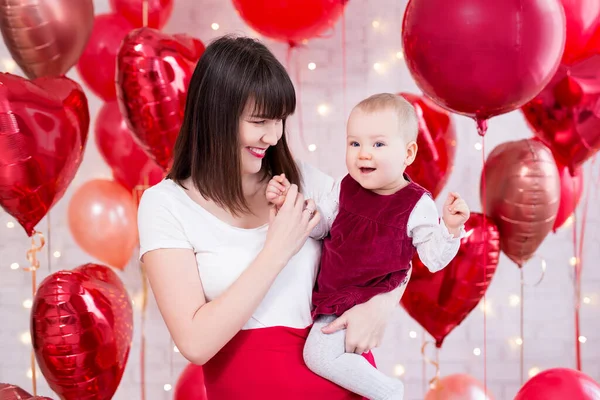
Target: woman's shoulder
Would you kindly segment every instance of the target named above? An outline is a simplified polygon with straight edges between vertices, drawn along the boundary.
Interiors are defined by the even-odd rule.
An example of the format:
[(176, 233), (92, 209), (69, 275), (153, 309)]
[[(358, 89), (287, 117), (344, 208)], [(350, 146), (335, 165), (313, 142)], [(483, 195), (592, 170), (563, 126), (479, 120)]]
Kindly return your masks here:
[(174, 206), (185, 194), (179, 186), (175, 182), (170, 179), (164, 179), (157, 184), (146, 189), (141, 196), (138, 209), (139, 214), (148, 211), (155, 212), (162, 209), (168, 210)]

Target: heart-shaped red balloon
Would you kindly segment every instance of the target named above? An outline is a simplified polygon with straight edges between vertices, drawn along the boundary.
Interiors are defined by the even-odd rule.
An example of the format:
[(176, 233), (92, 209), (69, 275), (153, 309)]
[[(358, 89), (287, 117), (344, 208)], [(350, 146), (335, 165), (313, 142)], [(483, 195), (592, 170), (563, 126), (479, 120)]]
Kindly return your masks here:
[(575, 64), (571, 67), (562, 66), (552, 80), (538, 96), (522, 107), (522, 111), (533, 132), (551, 149), (560, 164), (568, 166), (573, 175), (576, 168), (586, 161), (600, 149), (600, 52)]
[(142, 188), (155, 185), (162, 180), (164, 173), (161, 167), (151, 160), (134, 139), (119, 109), (118, 102), (106, 102), (98, 113), (95, 125), (95, 140), (101, 155), (112, 170), (114, 179), (131, 192), (139, 188), (141, 193)]
[(184, 35), (169, 35), (151, 28), (139, 28), (126, 35), (118, 54), (117, 69), (117, 90), (120, 107), (130, 128), (148, 155), (166, 171), (171, 165), (173, 147), (182, 122), (186, 99), (188, 85), (197, 62), (204, 51), (204, 45), (197, 39)]
[(11, 74), (1, 73), (0, 78), (0, 205), (22, 225), (28, 235), (32, 235), (37, 224), (63, 195), (73, 178), (81, 162), (89, 127), (89, 115), (87, 99), (81, 87), (75, 82), (65, 77), (48, 78), (44, 77), (31, 81)]
[(112, 398), (121, 380), (129, 354), (133, 330), (133, 313), (130, 299), (124, 285), (115, 273), (109, 267), (89, 263), (70, 271), (58, 271), (48, 276), (40, 285), (36, 294), (31, 312), (31, 333), (33, 346), (40, 369), (50, 386), (63, 400), (90, 399), (104, 400)]
[(572, 176), (567, 167), (557, 165), (558, 167), (560, 179), (560, 202), (553, 228), (553, 232), (556, 232), (567, 220), (573, 213), (580, 202), (583, 190), (583, 173), (581, 168), (577, 168)]
[(500, 247), (498, 228), (489, 218), (485, 218), (485, 227), (483, 214), (478, 213), (472, 213), (465, 226), (467, 235), (461, 240), (461, 245), (457, 255), (445, 269), (432, 274), (421, 262), (416, 254), (413, 260), (413, 269), (410, 281), (402, 298), (401, 303), (410, 316), (414, 319), (435, 338), (437, 348), (441, 347), (446, 336), (465, 319), (468, 314), (475, 308), (484, 295), (494, 275), (498, 262)]
[(34, 396), (27, 392), (21, 388), (15, 385), (0, 383), (0, 400), (53, 400), (47, 397)]
[(419, 120), (419, 131), (417, 140), (418, 152), (414, 162), (406, 170), (410, 178), (425, 188), (436, 198), (446, 184), (454, 163), (456, 144), (456, 134), (453, 122), (449, 113), (425, 97), (406, 93), (400, 93), (403, 97), (413, 104)]

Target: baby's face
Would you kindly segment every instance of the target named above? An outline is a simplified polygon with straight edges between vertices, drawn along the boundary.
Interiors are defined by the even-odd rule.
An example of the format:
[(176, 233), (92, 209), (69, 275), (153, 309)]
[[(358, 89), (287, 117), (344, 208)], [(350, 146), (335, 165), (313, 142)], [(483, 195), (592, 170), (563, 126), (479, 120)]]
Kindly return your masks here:
[(405, 185), (404, 173), (406, 166), (406, 161), (409, 156), (409, 146), (402, 131), (402, 124), (398, 119), (397, 113), (391, 108), (378, 111), (367, 112), (355, 107), (349, 118), (347, 128), (347, 139), (346, 162), (348, 172), (361, 186), (380, 194), (392, 194), (399, 188)]

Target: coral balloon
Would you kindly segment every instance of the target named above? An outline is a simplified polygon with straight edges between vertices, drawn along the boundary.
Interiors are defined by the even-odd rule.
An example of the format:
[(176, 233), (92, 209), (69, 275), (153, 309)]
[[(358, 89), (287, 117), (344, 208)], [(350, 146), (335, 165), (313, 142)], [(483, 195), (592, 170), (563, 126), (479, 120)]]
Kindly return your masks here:
[(410, 72), (421, 90), (438, 104), (451, 111), (482, 120), (517, 109), (538, 94), (546, 85), (557, 70), (564, 49), (565, 39), (565, 14), (559, 0), (531, 1), (514, 0), (492, 1), (470, 0), (430, 0), (426, 1), (410, 0), (404, 15), (402, 35), (405, 57)]
[(600, 31), (600, 3), (596, 0), (561, 0), (564, 7), (566, 18), (566, 41), (565, 48), (562, 59), (562, 64), (572, 64), (593, 51), (593, 39), (595, 34)]
[(144, 1), (147, 1), (148, 6), (147, 15), (147, 27), (159, 29), (163, 28), (171, 16), (173, 8), (173, 0), (114, 0), (110, 0), (110, 4), (113, 11), (120, 14), (128, 20), (136, 29), (144, 26), (143, 15), (143, 5)]
[(418, 152), (413, 164), (407, 168), (407, 174), (416, 182), (425, 188), (436, 198), (446, 184), (454, 162), (456, 146), (456, 132), (450, 114), (425, 97), (406, 93), (399, 93), (414, 105), (419, 121), (419, 131), (417, 140)]
[(483, 297), (489, 285), (497, 267), (500, 247), (498, 229), (494, 223), (479, 213), (472, 213), (465, 226), (467, 233), (466, 237), (462, 239), (458, 254), (444, 270), (432, 274), (422, 263), (416, 254), (413, 260), (413, 269), (411, 278), (402, 299), (401, 303), (408, 313), (414, 319), (435, 338), (437, 348), (441, 347), (445, 338), (454, 328), (460, 324), (477, 305)]
[(474, 378), (465, 374), (454, 374), (442, 378), (437, 381), (435, 388), (429, 390), (426, 394), (424, 400), (494, 400), (493, 396), (487, 391), (483, 384), (482, 384)]
[(117, 14), (104, 14), (96, 16), (94, 21), (92, 33), (87, 45), (78, 62), (77, 66), (77, 70), (85, 84), (91, 89), (93, 93), (105, 101), (116, 100), (115, 78), (116, 64), (116, 57), (123, 39), (134, 27), (123, 17)]
[(562, 400), (566, 399), (589, 400), (596, 400), (600, 399), (600, 385), (587, 375), (575, 370), (564, 368), (555, 368), (540, 372), (526, 382), (517, 394), (514, 400)]
[(0, 383), (0, 400), (53, 400), (47, 397), (34, 396), (17, 386), (9, 384)]
[(524, 139), (522, 140), (502, 143), (489, 154), (482, 173), (480, 191), (481, 201), (485, 206), (486, 213), (497, 224), (500, 234), (501, 250), (520, 267), (531, 258), (541, 243), (553, 227), (560, 202), (560, 180), (557, 167), (551, 152), (545, 145), (534, 139)]
[(137, 187), (152, 186), (161, 181), (164, 174), (162, 168), (150, 159), (134, 140), (133, 135), (129, 129), (121, 113), (117, 102), (109, 102), (104, 104), (97, 116), (95, 126), (95, 140), (102, 157), (112, 169), (114, 179), (131, 192)]
[(0, 29), (6, 45), (13, 58), (28, 78), (32, 79), (44, 76), (59, 76), (65, 74), (78, 60), (86, 45), (91, 33), (94, 17), (93, 0), (46, 0), (42, 1), (20, 0), (0, 0)]
[(130, 128), (143, 148), (147, 155), (166, 171), (171, 165), (173, 147), (183, 119), (188, 85), (197, 62), (204, 51), (204, 45), (198, 40), (185, 35), (169, 35), (150, 28), (142, 28), (133, 31), (125, 38), (118, 55), (118, 65), (117, 82), (120, 107)]
[(583, 190), (583, 178), (581, 169), (577, 169), (572, 176), (567, 167), (558, 166), (560, 179), (560, 202), (555, 222), (552, 229), (555, 232), (562, 226), (573, 213), (577, 207), (581, 198)]
[(573, 175), (576, 168), (580, 166), (600, 150), (600, 116), (597, 105), (600, 101), (600, 48), (598, 53), (581, 61), (570, 67), (562, 66), (550, 83), (536, 98), (522, 107), (522, 111), (533, 132), (551, 149), (560, 164), (568, 166)]
[(174, 392), (174, 400), (206, 400), (207, 397), (202, 367), (194, 364), (188, 364), (181, 373), (176, 384)]
[(68, 207), (68, 222), (71, 233), (78, 245), (89, 254), (107, 264), (122, 270), (131, 258), (134, 249), (137, 244), (137, 213), (132, 194), (116, 182), (108, 180), (97, 179), (89, 181), (80, 187), (72, 197)]
[(34, 352), (41, 371), (51, 388), (63, 400), (90, 399), (111, 399), (120, 383), (127, 361), (132, 340), (133, 328), (133, 311), (127, 291), (115, 272), (106, 266), (89, 263), (69, 271), (58, 271), (48, 276), (40, 285), (35, 296), (31, 312), (31, 335)]
[(82, 88), (75, 82), (65, 77), (44, 77), (31, 81), (14, 75), (1, 73), (0, 78), (0, 205), (21, 224), (28, 236), (32, 235), (37, 224), (62, 197), (79, 168), (87, 138), (89, 123), (88, 103)]
[(294, 45), (321, 35), (333, 27), (342, 14), (347, 0), (233, 0), (233, 4), (241, 18), (252, 28), (264, 36), (289, 44)]

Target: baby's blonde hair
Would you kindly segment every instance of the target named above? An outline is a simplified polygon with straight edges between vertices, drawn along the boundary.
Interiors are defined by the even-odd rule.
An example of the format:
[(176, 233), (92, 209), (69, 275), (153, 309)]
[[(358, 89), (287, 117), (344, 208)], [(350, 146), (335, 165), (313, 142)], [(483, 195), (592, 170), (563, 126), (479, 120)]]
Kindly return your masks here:
[(392, 109), (397, 113), (399, 124), (399, 129), (408, 143), (417, 139), (418, 131), (418, 119), (414, 107), (403, 97), (399, 95), (388, 93), (380, 93), (371, 96), (358, 103), (355, 108), (358, 108), (366, 112), (371, 112), (380, 111), (386, 109)]

